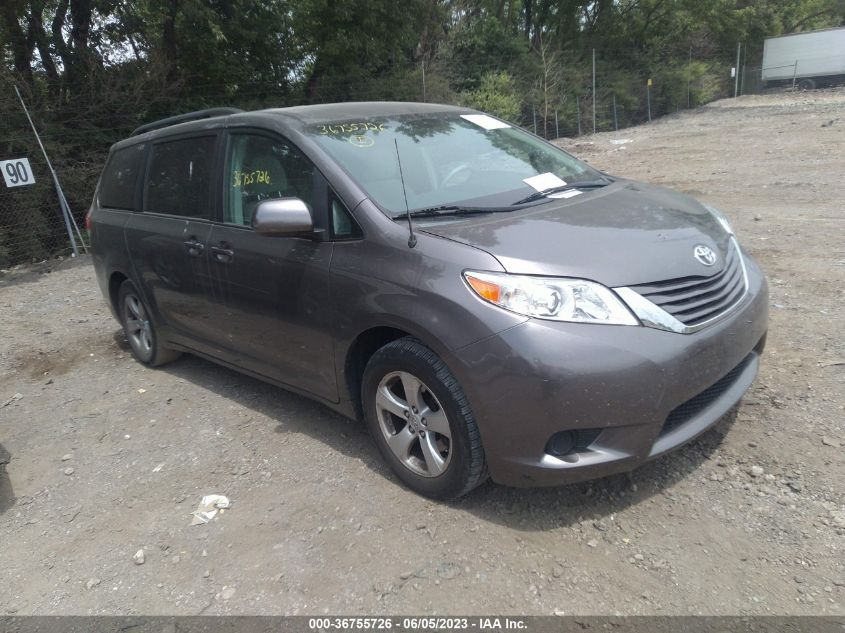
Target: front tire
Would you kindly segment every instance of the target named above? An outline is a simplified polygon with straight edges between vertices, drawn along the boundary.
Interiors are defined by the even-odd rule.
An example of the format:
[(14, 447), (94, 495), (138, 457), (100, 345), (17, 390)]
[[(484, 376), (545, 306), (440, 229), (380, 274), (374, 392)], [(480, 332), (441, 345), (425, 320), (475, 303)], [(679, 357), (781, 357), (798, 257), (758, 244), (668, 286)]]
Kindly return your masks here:
[(149, 310), (141, 298), (134, 284), (127, 279), (120, 286), (118, 296), (118, 310), (126, 337), (133, 357), (141, 363), (151, 367), (156, 367), (172, 361), (181, 356), (180, 352), (169, 349), (163, 346), (150, 316)]
[(464, 392), (444, 362), (431, 350), (415, 339), (407, 337), (392, 342), (379, 349), (368, 362), (362, 380), (362, 402), (366, 424), (382, 455), (402, 482), (417, 493), (436, 499), (446, 500), (461, 497), (483, 482), (488, 476), (479, 432)]

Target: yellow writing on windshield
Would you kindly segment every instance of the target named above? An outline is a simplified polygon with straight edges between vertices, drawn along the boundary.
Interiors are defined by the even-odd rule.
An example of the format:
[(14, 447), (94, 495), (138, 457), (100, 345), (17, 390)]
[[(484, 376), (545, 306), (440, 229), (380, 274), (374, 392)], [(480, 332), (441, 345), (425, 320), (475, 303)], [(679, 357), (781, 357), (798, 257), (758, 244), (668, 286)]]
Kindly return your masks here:
[(375, 142), (373, 138), (359, 134), (349, 136), (348, 141), (356, 147), (365, 148), (373, 146)]
[(247, 172), (237, 170), (233, 170), (233, 181), (232, 186), (235, 188), (251, 185), (256, 183), (267, 184), (272, 184), (269, 172), (265, 170), (255, 170)]
[(319, 133), (322, 135), (333, 135), (346, 134), (358, 132), (377, 131), (384, 131), (384, 123), (379, 124), (371, 123), (361, 122), (359, 123), (339, 123), (319, 125)]

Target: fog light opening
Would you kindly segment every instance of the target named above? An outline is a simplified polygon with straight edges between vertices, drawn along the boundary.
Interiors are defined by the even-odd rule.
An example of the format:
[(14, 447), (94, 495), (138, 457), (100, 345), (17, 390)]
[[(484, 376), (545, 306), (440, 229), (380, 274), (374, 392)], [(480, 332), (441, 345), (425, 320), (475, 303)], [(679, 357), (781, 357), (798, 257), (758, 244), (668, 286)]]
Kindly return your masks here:
[(589, 447), (598, 437), (602, 429), (580, 429), (575, 431), (571, 430), (560, 431), (551, 436), (546, 445), (545, 452), (557, 458), (569, 461), (578, 461), (578, 454), (589, 451)]
[(549, 454), (557, 457), (561, 457), (570, 454), (576, 450), (576, 434), (572, 431), (563, 431), (555, 434), (547, 441), (546, 452)]

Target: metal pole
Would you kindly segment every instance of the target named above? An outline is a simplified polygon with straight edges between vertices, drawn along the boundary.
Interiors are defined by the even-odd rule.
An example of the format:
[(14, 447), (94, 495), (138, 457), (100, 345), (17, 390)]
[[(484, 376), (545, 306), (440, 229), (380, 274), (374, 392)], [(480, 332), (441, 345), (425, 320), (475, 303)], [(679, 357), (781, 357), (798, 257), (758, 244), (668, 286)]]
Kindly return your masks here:
[(555, 112), (555, 120), (556, 138), (560, 138), (559, 129), (558, 111), (556, 109)]
[(592, 104), (593, 129), (593, 133), (596, 134), (596, 52), (594, 47), (592, 50)]
[(62, 189), (60, 187), (59, 191), (61, 198), (62, 203), (72, 223), (80, 243), (85, 251), (87, 252), (87, 246), (85, 243), (78, 225), (70, 209), (70, 206), (64, 194)]
[(647, 84), (647, 97), (648, 117), (648, 121), (651, 122), (652, 120), (651, 108), (650, 95), (650, 79)]
[(613, 94), (613, 107), (614, 123), (614, 127), (617, 132), (618, 130), (618, 123), (617, 108), (615, 92)]
[(795, 90), (796, 81), (797, 73), (798, 60), (796, 59), (794, 66), (794, 70), (792, 84), (792, 89)]
[(691, 73), (692, 51), (692, 46), (689, 50), (688, 75), (687, 87), (688, 99), (688, 106), (687, 104), (688, 109), (691, 108)]
[[(75, 237), (71, 225), (73, 219), (62, 190), (56, 173), (50, 161), (36, 128), (32, 120), (20, 93), (16, 85), (14, 86), (16, 94), (19, 100), (32, 129), (39, 145), (53, 180), (65, 225), (72, 248), (72, 256), (76, 257), (79, 253)], [(85, 249), (85, 246), (80, 233), (80, 241)]]
[(738, 97), (739, 76), (740, 68), (741, 43), (742, 42), (738, 42), (737, 51), (737, 57), (735, 75), (735, 91), (734, 98)]
[(578, 126), (578, 136), (582, 136), (582, 124), (581, 120), (580, 101), (580, 96), (577, 96), (576, 99), (577, 118)]
[(535, 136), (537, 133), (537, 123), (536, 108), (534, 104), (532, 104), (533, 129)]
[(426, 88), (425, 65), (425, 60), (421, 60), (422, 74), (422, 101), (426, 103)]

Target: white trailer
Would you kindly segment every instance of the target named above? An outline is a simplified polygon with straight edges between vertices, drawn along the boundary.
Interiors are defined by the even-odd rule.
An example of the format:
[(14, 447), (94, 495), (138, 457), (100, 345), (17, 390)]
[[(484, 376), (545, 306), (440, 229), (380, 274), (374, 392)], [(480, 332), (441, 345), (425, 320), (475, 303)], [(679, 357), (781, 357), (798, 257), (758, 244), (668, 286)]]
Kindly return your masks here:
[(801, 89), (812, 89), (818, 86), (845, 80), (845, 27), (767, 38), (764, 43), (762, 77), (763, 81), (770, 85), (795, 82)]

